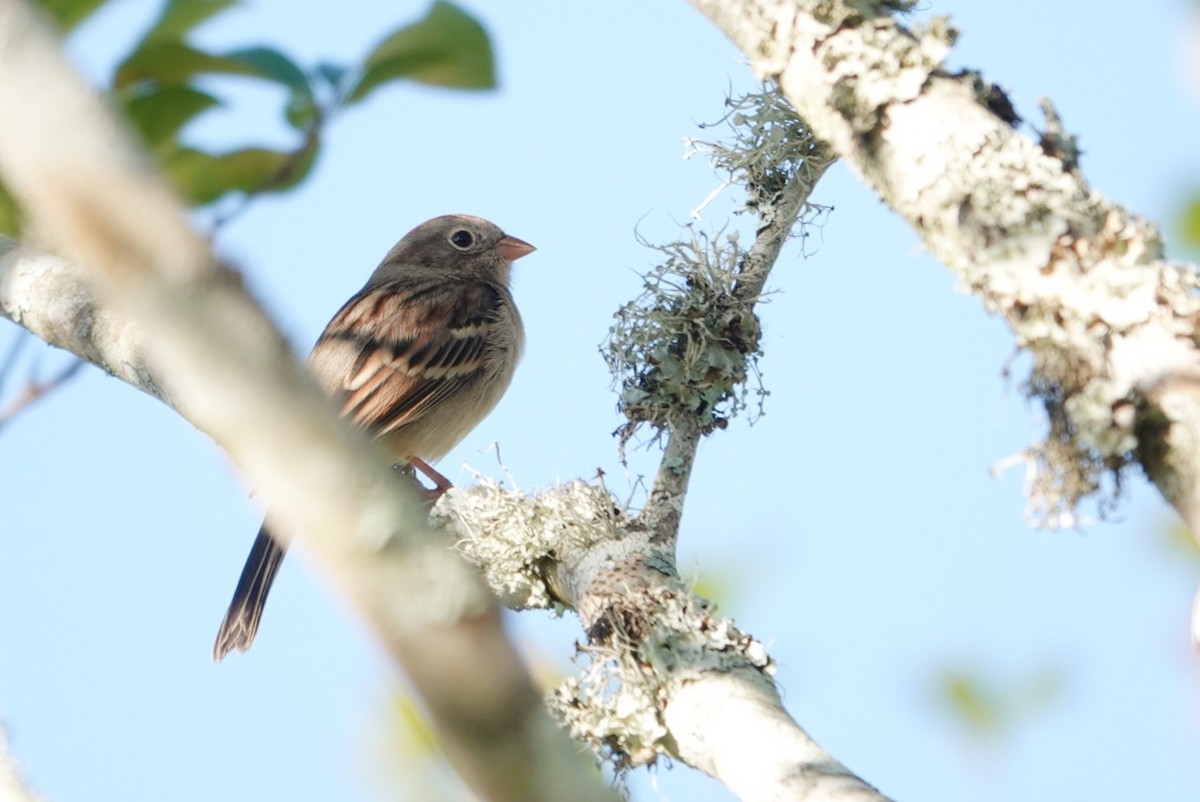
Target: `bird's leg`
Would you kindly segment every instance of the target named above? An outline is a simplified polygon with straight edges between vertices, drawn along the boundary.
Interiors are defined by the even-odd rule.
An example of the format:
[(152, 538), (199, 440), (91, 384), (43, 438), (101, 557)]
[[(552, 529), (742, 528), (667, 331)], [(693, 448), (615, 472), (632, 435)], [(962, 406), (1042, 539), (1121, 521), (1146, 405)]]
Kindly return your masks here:
[(453, 484), (446, 477), (420, 458), (412, 455), (406, 457), (410, 465), (433, 482), (435, 486), (433, 489), (421, 488), (427, 500), (435, 501), (448, 490), (453, 488)]

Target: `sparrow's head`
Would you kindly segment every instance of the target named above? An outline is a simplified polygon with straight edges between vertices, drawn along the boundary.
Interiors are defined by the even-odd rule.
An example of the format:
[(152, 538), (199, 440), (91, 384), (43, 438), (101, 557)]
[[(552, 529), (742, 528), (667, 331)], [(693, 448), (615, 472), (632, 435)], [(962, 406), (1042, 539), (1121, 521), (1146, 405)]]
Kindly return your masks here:
[(390, 251), (380, 267), (380, 271), (392, 266), (403, 269), (415, 267), (439, 270), (450, 270), (475, 276), (506, 280), (511, 263), (535, 250), (533, 246), (519, 239), (507, 235), (494, 223), (479, 217), (468, 215), (444, 215), (424, 222), (405, 235)]

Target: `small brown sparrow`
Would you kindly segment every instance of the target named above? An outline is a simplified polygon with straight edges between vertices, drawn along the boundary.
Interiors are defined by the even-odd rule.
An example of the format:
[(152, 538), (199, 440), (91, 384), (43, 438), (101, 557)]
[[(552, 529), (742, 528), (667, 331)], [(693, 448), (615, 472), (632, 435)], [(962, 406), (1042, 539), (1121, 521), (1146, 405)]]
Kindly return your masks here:
[[(433, 461), (447, 453), (492, 410), (510, 383), (523, 346), (523, 326), (509, 289), (511, 262), (532, 252), (534, 247), (479, 217), (449, 214), (429, 220), (413, 229), (390, 250), (363, 288), (340, 309), (320, 335), (308, 362), (320, 385), (341, 404), (342, 414), (384, 443), (400, 464), (412, 457)], [(218, 662), (234, 649), (245, 651), (255, 638), (266, 597), (286, 551), (264, 526), (259, 531), (214, 644), (213, 657)]]

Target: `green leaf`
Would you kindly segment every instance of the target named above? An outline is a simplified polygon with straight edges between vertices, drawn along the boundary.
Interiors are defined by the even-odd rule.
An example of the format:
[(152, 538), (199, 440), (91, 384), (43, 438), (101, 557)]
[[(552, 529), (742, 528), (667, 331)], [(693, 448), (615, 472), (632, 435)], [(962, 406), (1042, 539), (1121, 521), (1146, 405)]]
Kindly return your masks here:
[(732, 577), (727, 575), (710, 573), (694, 579), (692, 585), (692, 590), (698, 595), (722, 606), (728, 602), (734, 594), (734, 582)]
[(1186, 559), (1194, 565), (1200, 565), (1200, 545), (1185, 524), (1181, 520), (1172, 523), (1158, 526), (1159, 538), (1166, 547), (1170, 557), (1173, 561), (1182, 558)]
[(201, 73), (246, 73), (248, 68), (244, 65), (195, 49), (181, 40), (166, 40), (149, 44), (136, 50), (118, 67), (114, 80), (114, 87), (119, 90), (129, 88), (140, 82), (146, 81), (165, 86), (184, 85), (194, 76)]
[(280, 51), (270, 48), (261, 46), (232, 51), (225, 54), (224, 59), (241, 68), (238, 73), (263, 78), (281, 84), (299, 92), (312, 93), (308, 77), (302, 69)]
[(270, 191), (279, 192), (292, 188), (308, 174), (315, 160), (318, 143), (314, 140), (298, 151), (293, 152), (251, 147), (220, 154), (214, 154), (182, 146), (167, 159), (164, 168), (175, 187), (195, 205), (200, 206), (208, 204), (231, 192), (254, 194)]
[(1003, 713), (1004, 702), (1000, 699), (996, 690), (982, 682), (979, 677), (955, 672), (942, 677), (941, 692), (945, 701), (953, 711), (969, 729), (977, 733), (992, 734), (999, 728)]
[(79, 25), (99, 7), (108, 0), (41, 0), (39, 5), (47, 11), (54, 19), (62, 31), (69, 32)]
[(183, 87), (198, 74), (236, 75), (259, 78), (280, 84), (290, 91), (285, 114), (291, 125), (305, 131), (318, 112), (309, 79), (305, 72), (283, 53), (267, 47), (246, 48), (223, 54), (205, 53), (180, 40), (165, 40), (142, 47), (118, 68), (114, 83), (119, 92), (144, 93), (146, 85), (168, 87)]
[(138, 47), (154, 42), (162, 41), (181, 40), (193, 29), (212, 16), (236, 4), (236, 0), (167, 0), (158, 19), (144, 35)]
[(137, 93), (125, 101), (125, 110), (127, 115), (152, 150), (170, 140), (192, 119), (207, 109), (220, 104), (219, 100), (211, 95), (189, 86), (168, 86)]
[(312, 95), (293, 95), (285, 107), (284, 115), (287, 122), (298, 131), (307, 132), (318, 121), (320, 109)]
[(17, 202), (8, 192), (4, 186), (0, 183), (0, 233), (15, 239), (19, 239), (23, 226), (23, 216)]
[(1046, 666), (1018, 679), (1002, 679), (975, 669), (952, 669), (944, 672), (938, 680), (938, 695), (945, 709), (969, 732), (978, 737), (993, 738), (1004, 734), (1031, 717), (1042, 712), (1062, 695), (1066, 683), (1063, 674), (1052, 666)]
[(347, 102), (357, 102), (384, 83), (404, 78), (436, 86), (483, 89), (495, 87), (494, 61), (491, 45), (486, 32), (480, 23), (457, 7), (443, 0), (436, 1), (425, 19), (399, 30), (380, 43), (365, 60), (359, 81), (348, 97)]
[(1200, 248), (1200, 198), (1193, 198), (1186, 206), (1180, 224), (1180, 228), (1183, 238), (1187, 245), (1193, 248)]
[(284, 114), (286, 120), (297, 130), (306, 131), (317, 118), (319, 113), (309, 76), (294, 62), (280, 51), (265, 47), (253, 47), (224, 54), (224, 58), (245, 69), (241, 74), (256, 76), (286, 86), (290, 91)]
[(321, 62), (316, 66), (315, 74), (327, 83), (329, 87), (336, 92), (340, 91), (343, 84), (349, 71), (347, 67), (329, 62)]

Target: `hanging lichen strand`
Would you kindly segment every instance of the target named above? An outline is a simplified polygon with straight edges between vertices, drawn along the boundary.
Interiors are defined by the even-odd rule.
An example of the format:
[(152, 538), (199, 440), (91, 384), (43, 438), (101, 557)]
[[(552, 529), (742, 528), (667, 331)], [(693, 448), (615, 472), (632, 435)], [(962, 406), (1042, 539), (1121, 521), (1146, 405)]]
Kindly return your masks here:
[[(684, 420), (704, 433), (726, 426), (729, 419), (746, 409), (751, 392), (758, 398), (758, 411), (766, 391), (759, 382), (751, 390), (746, 379), (758, 376), (761, 329), (755, 310), (770, 266), (740, 247), (737, 232), (708, 234), (688, 225), (688, 238), (661, 245), (646, 244), (661, 254), (661, 261), (645, 275), (643, 293), (619, 310), (602, 351), (620, 391), (619, 405), (628, 422), (617, 431), (623, 448), (644, 422), (655, 430), (652, 440)], [(691, 140), (688, 154), (707, 154), (717, 171), (727, 175), (727, 185), (737, 184), (747, 195), (741, 211), (757, 214), (760, 227), (772, 221), (786, 188), (824, 169), (830, 159), (824, 145), (814, 138), (773, 87), (726, 102), (730, 109), (722, 121), (732, 130), (725, 144)], [(825, 210), (813, 205), (800, 217), (803, 226)]]

